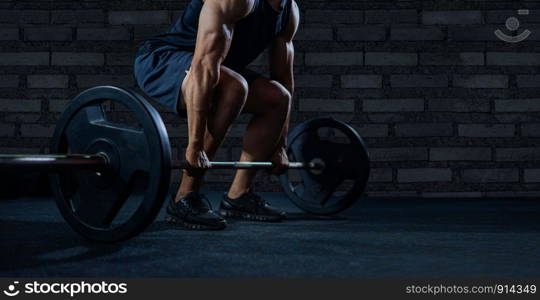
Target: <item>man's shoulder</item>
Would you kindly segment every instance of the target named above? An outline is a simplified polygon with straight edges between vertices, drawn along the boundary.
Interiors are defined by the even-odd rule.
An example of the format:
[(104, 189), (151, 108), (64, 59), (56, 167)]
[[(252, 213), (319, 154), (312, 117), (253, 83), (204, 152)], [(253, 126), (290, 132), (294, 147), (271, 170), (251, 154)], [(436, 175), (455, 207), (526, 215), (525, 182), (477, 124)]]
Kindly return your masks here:
[(229, 14), (235, 15), (241, 17), (245, 16), (250, 13), (258, 1), (262, 0), (205, 0), (204, 3), (207, 4), (211, 4), (216, 6), (220, 8), (224, 13)]
[(279, 37), (283, 38), (288, 41), (291, 41), (294, 37), (298, 28), (300, 19), (300, 15), (299, 8), (295, 0), (290, 0), (290, 8), (287, 16), (284, 16), (286, 24), (282, 29), (278, 36)]
[(292, 4), (291, 2), (292, 12), (298, 14), (299, 14), (299, 7), (296, 1), (295, 0), (291, 0)]

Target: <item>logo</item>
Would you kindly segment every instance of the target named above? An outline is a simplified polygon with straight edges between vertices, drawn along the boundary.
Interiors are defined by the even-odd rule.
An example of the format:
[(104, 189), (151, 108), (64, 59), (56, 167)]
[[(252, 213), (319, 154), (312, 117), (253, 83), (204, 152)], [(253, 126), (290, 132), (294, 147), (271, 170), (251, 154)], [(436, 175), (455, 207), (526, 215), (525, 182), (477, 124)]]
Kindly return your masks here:
[[(530, 36), (531, 33), (532, 32), (526, 29), (522, 31), (522, 32), (518, 34), (518, 30), (520, 26), (520, 21), (515, 17), (509, 17), (506, 21), (505, 26), (511, 33), (511, 35), (505, 34), (502, 30), (498, 29), (494, 32), (497, 37), (503, 41), (510, 43), (518, 43), (525, 40)], [(529, 15), (529, 9), (521, 9), (517, 11), (518, 15)]]
[(15, 281), (11, 284), (3, 292), (6, 296), (13, 297), (19, 295), (20, 293), (25, 294), (61, 294), (68, 295), (71, 297), (81, 294), (127, 294), (127, 283), (109, 283), (104, 281), (98, 282), (87, 282), (83, 281), (79, 282), (67, 282), (63, 283), (57, 282), (40, 282), (36, 281), (28, 282), (24, 282), (20, 284), (20, 288), (16, 287), (21, 283), (19, 281)]
[(9, 285), (7, 290), (3, 290), (4, 294), (10, 297), (12, 297), (17, 296), (20, 292), (18, 289), (17, 291), (15, 285), (19, 284), (19, 281), (15, 281), (14, 284)]

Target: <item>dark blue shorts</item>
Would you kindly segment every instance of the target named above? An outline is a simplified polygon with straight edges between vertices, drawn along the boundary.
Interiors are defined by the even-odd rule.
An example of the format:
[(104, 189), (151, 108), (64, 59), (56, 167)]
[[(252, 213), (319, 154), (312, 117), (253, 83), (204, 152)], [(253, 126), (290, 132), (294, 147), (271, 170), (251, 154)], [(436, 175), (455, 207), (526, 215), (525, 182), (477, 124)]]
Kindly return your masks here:
[[(191, 65), (193, 57), (193, 52), (180, 50), (172, 46), (166, 46), (161, 46), (145, 53), (139, 54), (136, 56), (134, 64), (134, 76), (139, 86), (146, 94), (169, 110), (177, 114), (186, 116), (185, 110), (177, 108), (182, 95), (181, 86), (183, 81)], [(245, 69), (237, 73), (244, 77), (248, 83), (249, 83), (262, 75), (251, 70)]]

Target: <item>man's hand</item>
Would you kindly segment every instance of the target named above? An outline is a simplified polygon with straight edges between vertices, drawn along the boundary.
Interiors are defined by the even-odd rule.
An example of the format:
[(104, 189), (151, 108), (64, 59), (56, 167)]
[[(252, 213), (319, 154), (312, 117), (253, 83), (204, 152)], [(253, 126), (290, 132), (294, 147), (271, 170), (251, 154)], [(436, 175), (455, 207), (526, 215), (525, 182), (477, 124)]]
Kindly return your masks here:
[(190, 167), (199, 169), (200, 170), (187, 169), (188, 174), (195, 176), (203, 169), (207, 169), (211, 167), (210, 162), (204, 150), (189, 145), (186, 149), (185, 158)]
[(277, 175), (285, 173), (288, 169), (289, 163), (289, 161), (286, 150), (284, 147), (279, 147), (277, 151), (273, 154), (270, 160), (274, 165), (274, 167), (270, 172)]

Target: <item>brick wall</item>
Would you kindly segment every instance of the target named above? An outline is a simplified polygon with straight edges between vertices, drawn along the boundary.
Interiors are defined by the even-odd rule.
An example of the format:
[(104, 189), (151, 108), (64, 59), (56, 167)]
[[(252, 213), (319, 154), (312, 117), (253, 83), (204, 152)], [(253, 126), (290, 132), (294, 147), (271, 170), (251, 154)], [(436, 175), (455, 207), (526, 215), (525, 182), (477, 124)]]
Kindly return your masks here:
[[(296, 79), (298, 88), (295, 97), (294, 123), (325, 114), (349, 122), (365, 137), (373, 159), (371, 182), (368, 193), (373, 196), (478, 197), (540, 196), (540, 188), (540, 63), (540, 1), (349, 1), (299, 0), (302, 20), (296, 43)], [(70, 99), (80, 91), (94, 85), (109, 84), (135, 88), (131, 65), (136, 43), (167, 28), (168, 23), (181, 13), (186, 1), (99, 1), (95, 0), (61, 1), (0, 0), (0, 153), (45, 153), (56, 119)], [(532, 10), (528, 16), (517, 16), (523, 27), (533, 32), (526, 41), (516, 44), (503, 43), (492, 33), (496, 28), (504, 29), (505, 20), (524, 7)], [(175, 154), (181, 153), (186, 137), (186, 122), (164, 112)], [(247, 119), (243, 116), (218, 155), (218, 159), (237, 159), (239, 151), (240, 139)], [(231, 178), (231, 171), (216, 171), (208, 175), (208, 183), (222, 189)], [(276, 188), (276, 179), (261, 174), (258, 183), (261, 189)], [(254, 63), (253, 68), (266, 71), (263, 57)]]

